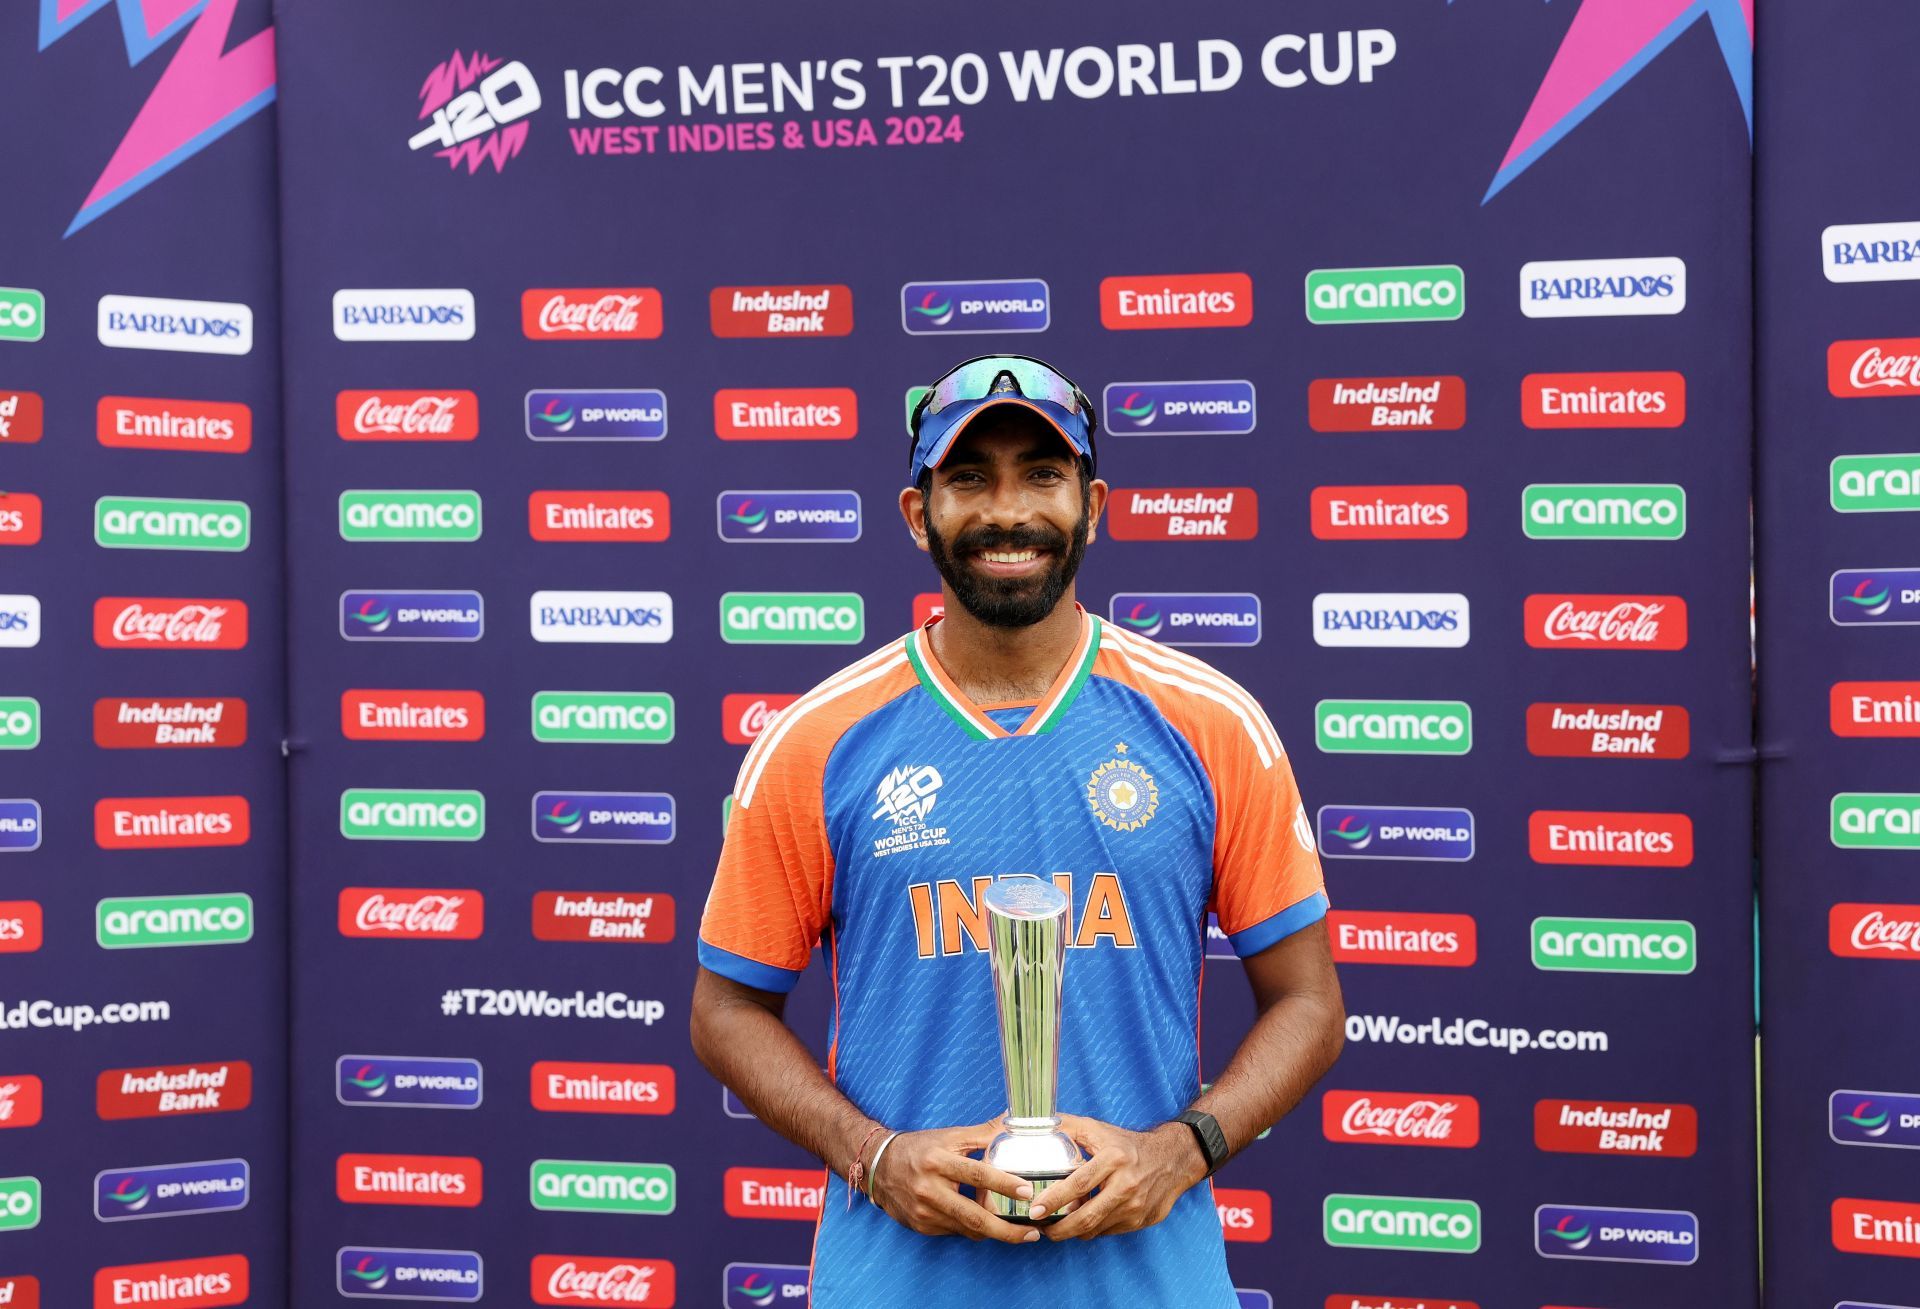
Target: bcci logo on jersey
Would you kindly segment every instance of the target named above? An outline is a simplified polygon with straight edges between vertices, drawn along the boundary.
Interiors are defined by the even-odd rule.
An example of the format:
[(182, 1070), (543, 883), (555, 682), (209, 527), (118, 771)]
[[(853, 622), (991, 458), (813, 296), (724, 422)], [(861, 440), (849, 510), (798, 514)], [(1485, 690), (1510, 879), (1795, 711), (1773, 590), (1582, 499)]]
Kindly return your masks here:
[(876, 789), (877, 806), (871, 815), (872, 820), (888, 819), (892, 825), (891, 833), (873, 839), (876, 859), (905, 851), (949, 844), (946, 827), (929, 827), (927, 820), (944, 780), (935, 767), (909, 765), (895, 768), (883, 777)]
[(1156, 782), (1146, 770), (1130, 760), (1116, 757), (1103, 763), (1093, 770), (1087, 785), (1088, 800), (1094, 813), (1105, 825), (1120, 831), (1134, 831), (1144, 826), (1156, 814), (1159, 796)]

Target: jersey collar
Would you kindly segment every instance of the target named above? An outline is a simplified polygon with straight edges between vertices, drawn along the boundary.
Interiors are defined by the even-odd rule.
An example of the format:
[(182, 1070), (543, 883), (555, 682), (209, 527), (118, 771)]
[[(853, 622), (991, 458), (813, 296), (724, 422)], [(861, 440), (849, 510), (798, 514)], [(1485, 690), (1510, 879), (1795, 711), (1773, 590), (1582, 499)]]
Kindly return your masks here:
[(930, 640), (931, 628), (942, 619), (936, 616), (910, 634), (904, 643), (908, 659), (921, 685), (935, 701), (970, 737), (977, 740), (1045, 734), (1057, 727), (1086, 684), (1099, 650), (1099, 620), (1076, 603), (1082, 621), (1078, 644), (1048, 690), (1015, 732), (1009, 732), (968, 698), (935, 659)]

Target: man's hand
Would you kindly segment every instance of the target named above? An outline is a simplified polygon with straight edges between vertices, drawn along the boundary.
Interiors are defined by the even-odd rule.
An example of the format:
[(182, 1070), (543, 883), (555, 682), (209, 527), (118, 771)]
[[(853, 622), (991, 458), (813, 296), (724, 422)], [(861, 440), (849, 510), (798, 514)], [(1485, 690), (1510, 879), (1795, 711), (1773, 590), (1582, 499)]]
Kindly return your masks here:
[[(888, 1146), (873, 1179), (872, 1198), (890, 1216), (911, 1230), (929, 1236), (963, 1235), (975, 1240), (986, 1238), (1016, 1244), (1038, 1240), (1038, 1230), (999, 1219), (985, 1205), (986, 1191), (1024, 1200), (1032, 1195), (1031, 1183), (967, 1156), (985, 1148), (1002, 1128), (998, 1120), (971, 1126), (900, 1133)], [(958, 1193), (960, 1184), (972, 1185), (980, 1195), (972, 1201)]]
[(1090, 1118), (1062, 1114), (1061, 1127), (1089, 1154), (1088, 1160), (1066, 1178), (1050, 1186), (1036, 1198), (1031, 1210), (1036, 1218), (1060, 1210), (1067, 1216), (1041, 1230), (1052, 1240), (1079, 1239), (1146, 1228), (1163, 1220), (1181, 1195), (1206, 1176), (1206, 1166), (1190, 1129), (1182, 1123), (1166, 1123), (1146, 1133), (1131, 1132)]

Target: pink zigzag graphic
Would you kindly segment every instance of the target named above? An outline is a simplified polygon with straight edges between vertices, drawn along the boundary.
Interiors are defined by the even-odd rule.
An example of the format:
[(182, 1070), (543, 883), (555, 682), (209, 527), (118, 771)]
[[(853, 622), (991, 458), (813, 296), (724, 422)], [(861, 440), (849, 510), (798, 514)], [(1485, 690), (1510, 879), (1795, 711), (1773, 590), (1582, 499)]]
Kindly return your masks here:
[(523, 120), (488, 135), (463, 142), (455, 146), (433, 152), (436, 156), (447, 159), (451, 167), (457, 169), (460, 163), (465, 162), (470, 176), (484, 163), (492, 162), (497, 172), (502, 171), (506, 162), (516, 156), (524, 146), (531, 125)]
[[(274, 32), (270, 27), (229, 52), (225, 47), (239, 0), (206, 0), (206, 7), (190, 29), (64, 234), (71, 235), (264, 108), (275, 96)], [(190, 6), (179, 0), (147, 0), (143, 18), (148, 31), (162, 30)]]
[(419, 117), (424, 119), (449, 101), (455, 93), (469, 88), (482, 75), (501, 65), (500, 59), (475, 52), (469, 56), (462, 56), (457, 50), (452, 57), (437, 66), (429, 73), (420, 90), (422, 103)]

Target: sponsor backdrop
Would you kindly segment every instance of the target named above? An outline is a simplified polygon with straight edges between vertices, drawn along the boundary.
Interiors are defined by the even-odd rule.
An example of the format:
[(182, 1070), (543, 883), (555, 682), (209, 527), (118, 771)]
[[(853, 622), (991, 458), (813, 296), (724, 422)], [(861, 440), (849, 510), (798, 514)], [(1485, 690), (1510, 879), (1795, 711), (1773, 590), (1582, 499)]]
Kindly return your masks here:
[(9, 192), (0, 235), (0, 661), (0, 1305), (26, 1306), (274, 1303), (285, 1272), (285, 1047), (282, 531), (274, 155), (268, 4), (9, 4), (0, 20), (0, 69), (16, 111), (0, 145)]
[(1913, 116), (1920, 98), (1876, 34), (1914, 32), (1911, 10), (1885, 2), (1863, 6), (1839, 29), (1792, 5), (1769, 9), (1767, 47), (1779, 52), (1819, 39), (1822, 60), (1773, 60), (1759, 190), (1759, 579), (1765, 984), (1763, 996), (1769, 1291), (1783, 1304), (1920, 1304), (1920, 1174), (1920, 1055), (1911, 1039), (1913, 1005), (1920, 992), (1920, 679), (1920, 446), (1913, 425), (1920, 385), (1920, 198), (1887, 175), (1872, 141), (1876, 125)]
[[(934, 576), (898, 521), (909, 389), (971, 353), (1026, 349), (1067, 367), (1103, 408), (1102, 472), (1117, 488), (1081, 590), (1101, 617), (1211, 659), (1262, 698), (1289, 749), (1323, 848), (1351, 1019), (1347, 1052), (1325, 1087), (1217, 1178), (1232, 1270), (1248, 1305), (1677, 1305), (1750, 1303), (1755, 1285), (1747, 606), (1749, 31), (1740, 5), (1084, 5), (1038, 11), (993, 0), (956, 21), (920, 11), (340, 3), (284, 9), (280, 116), (289, 453), (295, 947), (293, 1304), (364, 1295), (598, 1304), (758, 1305), (801, 1298), (820, 1169), (745, 1115), (692, 1059), (685, 1033), (697, 927), (741, 750), (782, 703), (922, 616)], [(1252, 1012), (1237, 963), (1209, 963), (1204, 1063), (1221, 1066)], [(829, 995), (816, 969), (790, 1011), (823, 1049)]]

